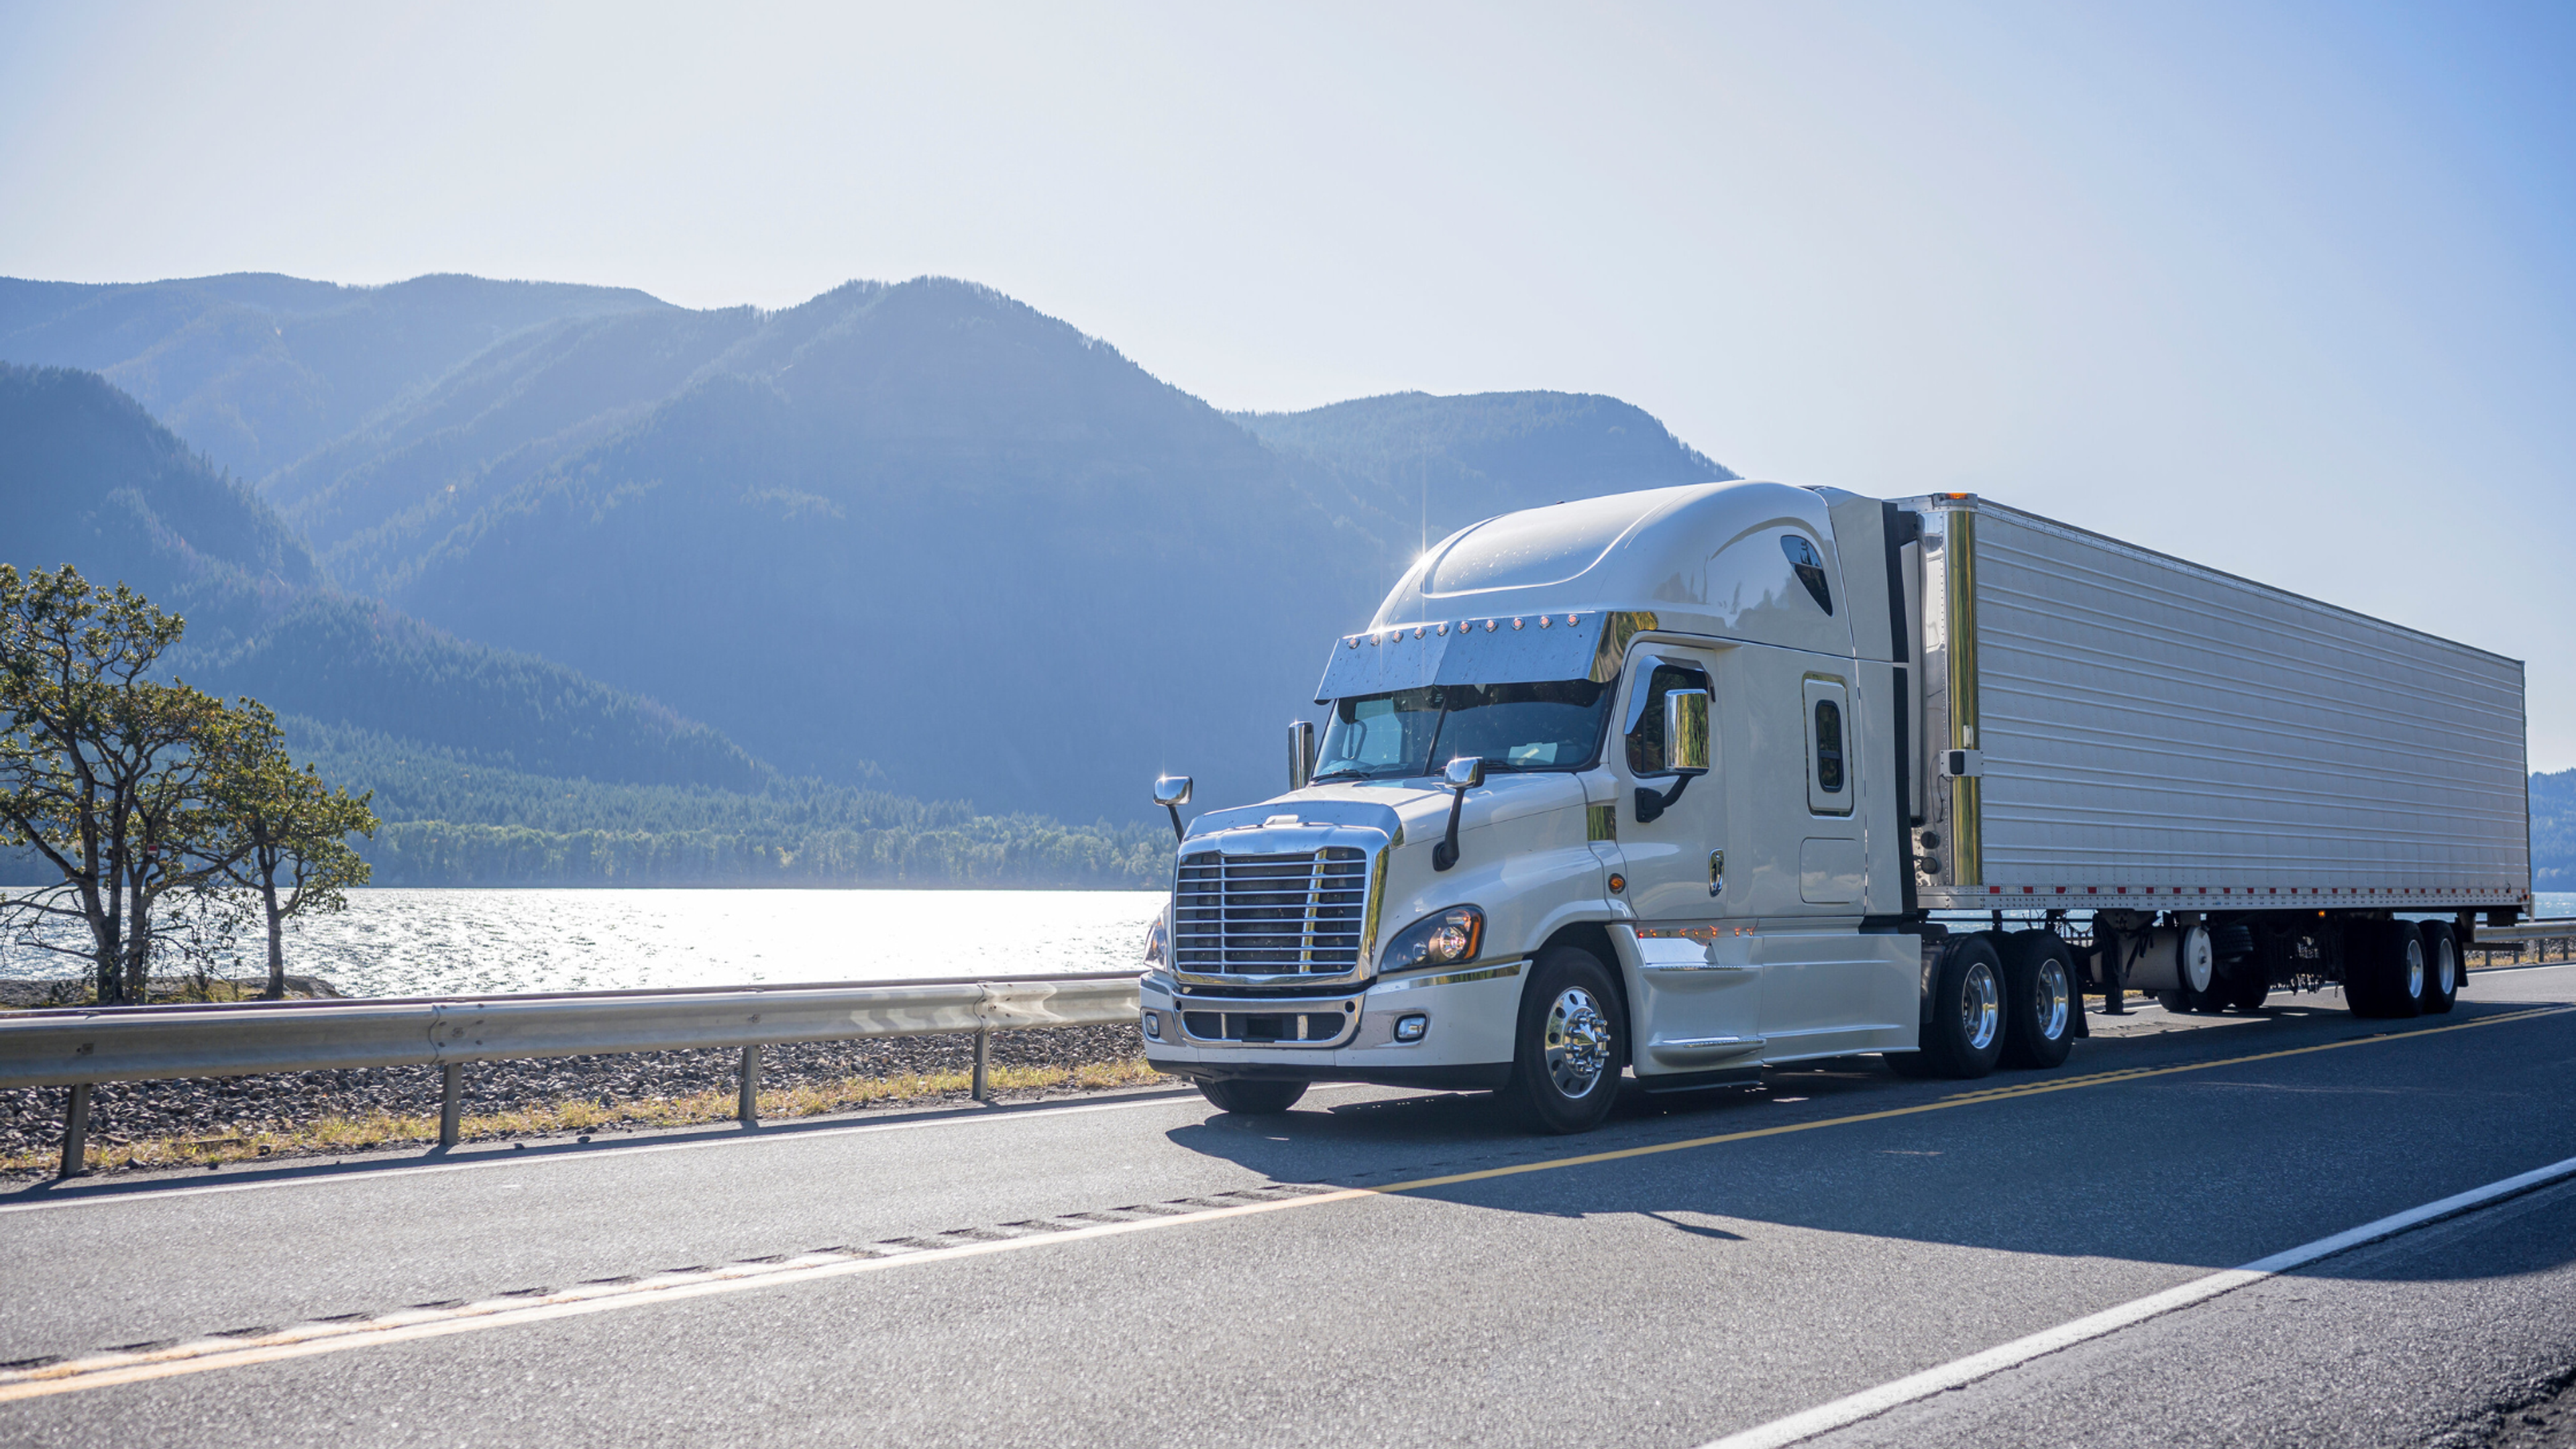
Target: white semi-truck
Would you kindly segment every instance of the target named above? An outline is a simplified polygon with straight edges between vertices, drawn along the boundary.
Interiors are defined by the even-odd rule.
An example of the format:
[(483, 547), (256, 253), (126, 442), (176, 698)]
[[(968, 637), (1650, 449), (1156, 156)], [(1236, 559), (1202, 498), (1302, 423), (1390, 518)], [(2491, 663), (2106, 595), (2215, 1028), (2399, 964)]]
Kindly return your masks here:
[(1148, 1058), (1232, 1112), (1282, 1111), (1316, 1080), (1494, 1091), (1536, 1128), (1577, 1132), (1600, 1123), (1625, 1078), (1650, 1091), (1748, 1080), (1770, 1063), (1880, 1052), (1901, 1072), (1954, 1077), (2061, 1064), (2085, 1029), (2084, 995), (2150, 992), (2178, 1010), (2252, 1009), (2273, 989), (2339, 987), (2353, 1012), (2394, 1017), (2452, 1009), (2467, 927), (2528, 911), (2530, 877), (2521, 663), (1959, 493), (1885, 501), (1840, 491), (1738, 481), (1619, 494), (1504, 515), (1457, 532), (1423, 555), (1362, 630), (1334, 639), (1318, 692), (1325, 725), (1292, 724), (1288, 794), (1181, 822), (1187, 779), (1156, 782), (1178, 834), (1172, 897), (1148, 939), (1141, 1022)]

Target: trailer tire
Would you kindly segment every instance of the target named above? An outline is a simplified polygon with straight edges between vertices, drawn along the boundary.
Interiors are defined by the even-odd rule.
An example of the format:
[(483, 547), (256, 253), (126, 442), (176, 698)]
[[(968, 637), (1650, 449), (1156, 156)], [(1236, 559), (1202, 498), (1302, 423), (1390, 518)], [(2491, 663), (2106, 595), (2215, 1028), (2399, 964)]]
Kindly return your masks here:
[(2051, 1069), (2063, 1064), (2070, 1052), (2081, 1001), (2072, 951), (2053, 929), (2017, 932), (2002, 939), (2006, 1014), (2001, 1064), (2018, 1068)]
[(1511, 1075), (1497, 1097), (1527, 1130), (1560, 1135), (1587, 1132), (1601, 1125), (1615, 1105), (1625, 1061), (1625, 1032), (1617, 989), (1609, 971), (1588, 951), (1570, 945), (1545, 949), (1537, 959), (1521, 1001)]
[(2006, 994), (2002, 962), (1990, 939), (1981, 934), (1954, 938), (1936, 971), (1930, 1022), (1924, 1025), (1918, 1063), (1922, 1075), (1959, 1079), (1981, 1078), (1995, 1069), (2005, 1042)]
[(2366, 1018), (2396, 1019), (2415, 1016), (2422, 1010), (2423, 937), (2410, 921), (2374, 920), (2354, 923), (2347, 938), (2345, 981), (2347, 1005), (2354, 1015)]
[(2239, 963), (2237, 972), (2227, 978), (2226, 1003), (2236, 1009), (2249, 1012), (2259, 1010), (2268, 996), (2269, 984), (2263, 966), (2257, 961), (2250, 960)]
[(2420, 997), (2422, 1014), (2433, 1015), (2449, 1013), (2454, 1007), (2461, 979), (2461, 956), (2454, 927), (2449, 922), (2423, 922), (2418, 928), (2424, 944), (2426, 963), (2424, 987)]
[(1296, 1081), (1234, 1079), (1217, 1081), (1200, 1081), (1197, 1085), (1204, 1097), (1222, 1112), (1241, 1115), (1273, 1115), (1287, 1111), (1306, 1091), (1308, 1083)]
[(2192, 1012), (2216, 1014), (2226, 1010), (2230, 994), (2223, 970), (2216, 957), (2214, 935), (2204, 924), (2183, 928), (2177, 944), (2177, 969), (2184, 1009)]

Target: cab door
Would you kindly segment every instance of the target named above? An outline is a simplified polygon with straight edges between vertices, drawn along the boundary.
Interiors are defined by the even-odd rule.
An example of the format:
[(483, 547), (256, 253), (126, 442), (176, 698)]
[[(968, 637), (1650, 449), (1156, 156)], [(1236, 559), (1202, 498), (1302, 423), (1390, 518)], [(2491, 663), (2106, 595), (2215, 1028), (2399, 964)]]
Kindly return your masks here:
[(1635, 1068), (1642, 1078), (1750, 1065), (1759, 1053), (1760, 966), (1749, 957), (1747, 939), (1722, 921), (1727, 777), (1723, 732), (1712, 728), (1708, 773), (1686, 780), (1666, 773), (1665, 696), (1676, 689), (1705, 690), (1714, 698), (1723, 653), (1653, 643), (1632, 654), (1613, 744), (1616, 826), (1637, 955)]

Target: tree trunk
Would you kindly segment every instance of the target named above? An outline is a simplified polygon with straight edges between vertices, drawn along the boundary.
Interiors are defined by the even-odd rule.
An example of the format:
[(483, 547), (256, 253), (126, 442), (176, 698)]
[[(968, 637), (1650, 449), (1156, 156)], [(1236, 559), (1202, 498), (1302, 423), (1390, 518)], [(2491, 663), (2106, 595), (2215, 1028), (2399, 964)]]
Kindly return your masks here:
[(273, 874), (263, 878), (263, 900), (266, 924), (268, 972), (268, 983), (264, 996), (270, 1000), (283, 1000), (285, 993), (285, 976), (282, 943), (282, 916)]
[(153, 899), (140, 887), (129, 887), (127, 894), (127, 915), (124, 948), (124, 1001), (132, 1006), (150, 1004), (148, 979)]

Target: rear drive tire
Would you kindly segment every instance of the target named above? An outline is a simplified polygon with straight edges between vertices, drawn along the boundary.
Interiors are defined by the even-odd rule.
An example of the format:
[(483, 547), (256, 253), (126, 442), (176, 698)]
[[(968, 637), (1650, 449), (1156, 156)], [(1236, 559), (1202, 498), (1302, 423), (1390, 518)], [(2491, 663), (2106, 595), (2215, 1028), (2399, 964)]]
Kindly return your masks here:
[(1299, 1100), (1307, 1089), (1308, 1083), (1292, 1081), (1238, 1080), (1202, 1081), (1197, 1084), (1204, 1097), (1221, 1111), (1242, 1115), (1271, 1115), (1285, 1112)]
[(2423, 937), (2409, 921), (2366, 921), (2354, 924), (2346, 944), (2346, 1003), (2355, 1016), (2395, 1020), (2420, 1014), (2425, 962)]
[(2063, 1064), (2071, 1050), (2076, 1014), (2082, 1009), (2072, 951), (2053, 930), (2019, 931), (2003, 940), (2003, 952), (2006, 1016), (2000, 1062), (2018, 1068), (2051, 1069)]
[(2454, 926), (2447, 922), (2426, 922), (2417, 927), (2425, 948), (2426, 966), (2424, 986), (2419, 998), (2421, 1013), (2429, 1015), (2446, 1014), (2454, 1008), (2461, 979), (2461, 958)]
[(1931, 1020), (1923, 1028), (1920, 1056), (1924, 1074), (1955, 1079), (1976, 1079), (1992, 1072), (2004, 1048), (2006, 1009), (2003, 966), (1993, 945), (1983, 934), (1954, 938), (1935, 975)]
[(1625, 1035), (1615, 984), (1607, 969), (1589, 952), (1575, 947), (1555, 947), (1540, 954), (1521, 1000), (1512, 1073), (1497, 1096), (1507, 1110), (1529, 1130), (1557, 1135), (1587, 1132), (1602, 1124), (1615, 1104), (1625, 1060)]

